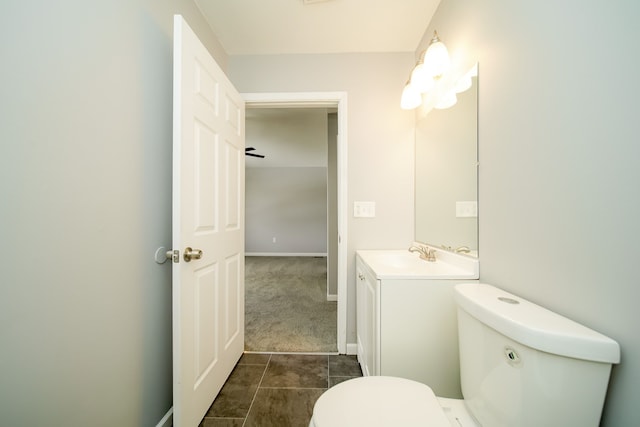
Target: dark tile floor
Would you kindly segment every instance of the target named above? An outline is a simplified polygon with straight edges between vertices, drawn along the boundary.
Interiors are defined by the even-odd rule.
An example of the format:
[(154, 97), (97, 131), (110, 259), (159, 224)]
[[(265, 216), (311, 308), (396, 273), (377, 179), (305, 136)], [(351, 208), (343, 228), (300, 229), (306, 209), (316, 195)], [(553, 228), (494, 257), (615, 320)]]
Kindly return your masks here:
[(358, 377), (362, 375), (355, 356), (338, 355), (268, 354), (245, 353), (241, 358), (202, 421), (199, 427), (308, 427), (315, 401), (329, 387), (351, 378)]

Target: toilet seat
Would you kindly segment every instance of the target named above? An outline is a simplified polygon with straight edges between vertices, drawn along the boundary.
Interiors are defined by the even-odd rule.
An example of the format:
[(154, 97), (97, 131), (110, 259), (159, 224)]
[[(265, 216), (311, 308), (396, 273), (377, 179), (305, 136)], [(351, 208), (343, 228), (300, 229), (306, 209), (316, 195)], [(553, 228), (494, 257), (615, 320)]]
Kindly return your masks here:
[(438, 399), (430, 388), (422, 383), (402, 378), (378, 376), (369, 376), (349, 380), (336, 385), (322, 394), (315, 404), (311, 421), (309, 427), (387, 427), (392, 426), (415, 427), (421, 426), (438, 427), (452, 427)]

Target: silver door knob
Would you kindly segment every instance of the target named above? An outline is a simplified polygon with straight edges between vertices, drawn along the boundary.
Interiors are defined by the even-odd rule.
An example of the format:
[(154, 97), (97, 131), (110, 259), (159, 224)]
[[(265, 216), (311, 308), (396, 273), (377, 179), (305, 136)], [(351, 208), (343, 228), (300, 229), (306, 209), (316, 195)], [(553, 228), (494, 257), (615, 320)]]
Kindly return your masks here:
[(202, 250), (198, 249), (192, 249), (191, 247), (187, 247), (184, 251), (183, 257), (186, 262), (190, 262), (193, 258), (194, 259), (196, 260), (201, 259), (203, 253)]

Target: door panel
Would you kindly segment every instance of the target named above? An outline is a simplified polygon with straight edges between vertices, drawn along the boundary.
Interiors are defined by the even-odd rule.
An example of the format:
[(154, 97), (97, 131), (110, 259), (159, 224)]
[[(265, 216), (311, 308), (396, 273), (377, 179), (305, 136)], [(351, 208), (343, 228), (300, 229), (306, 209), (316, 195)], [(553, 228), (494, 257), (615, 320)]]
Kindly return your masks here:
[[(180, 261), (173, 266), (174, 425), (178, 427), (197, 426), (211, 404), (243, 352), (244, 344), (244, 102), (205, 48), (180, 16), (174, 18), (174, 158), (173, 207), (173, 248), (181, 251)], [(201, 257), (187, 261), (184, 257), (187, 247), (202, 251)]]

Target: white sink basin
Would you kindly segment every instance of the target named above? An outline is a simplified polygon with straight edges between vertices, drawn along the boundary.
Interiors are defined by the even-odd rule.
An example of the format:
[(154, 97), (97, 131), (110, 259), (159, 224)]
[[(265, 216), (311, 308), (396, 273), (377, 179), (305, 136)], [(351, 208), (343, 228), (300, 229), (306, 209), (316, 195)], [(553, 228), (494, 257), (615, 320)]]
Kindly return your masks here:
[(479, 279), (479, 264), (477, 259), (472, 258), (436, 249), (436, 262), (429, 262), (420, 258), (418, 253), (414, 253), (407, 250), (360, 250), (356, 253), (373, 271), (379, 279), (392, 278), (409, 279)]

